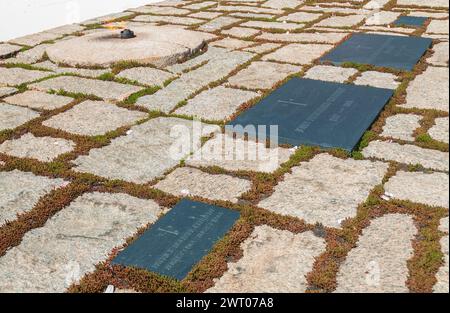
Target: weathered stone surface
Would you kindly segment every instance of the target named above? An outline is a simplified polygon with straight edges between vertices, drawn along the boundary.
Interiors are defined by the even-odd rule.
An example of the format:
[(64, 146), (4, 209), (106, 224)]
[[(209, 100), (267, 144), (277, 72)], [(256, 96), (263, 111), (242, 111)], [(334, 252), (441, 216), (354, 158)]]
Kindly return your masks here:
[[(432, 206), (449, 207), (449, 175), (442, 173), (434, 173), (430, 174), (418, 172), (410, 172), (398, 171), (394, 177), (390, 178), (384, 187), (387, 193), (391, 194), (394, 198), (402, 200), (407, 200), (412, 202), (424, 204)], [(405, 186), (409, 186), (406, 189)]]
[(52, 70), (53, 72), (61, 74), (75, 74), (81, 76), (92, 78), (96, 78), (102, 75), (110, 72), (110, 70), (108, 69), (95, 69), (77, 68), (71, 67), (59, 66), (55, 64), (50, 61), (43, 61), (45, 62), (35, 63), (34, 66), (41, 68)]
[(250, 37), (261, 33), (261, 31), (257, 29), (248, 28), (244, 27), (233, 27), (233, 28), (222, 31), (222, 34), (242, 38)]
[(22, 48), (21, 46), (13, 45), (6, 43), (0, 43), (0, 59), (4, 57), (7, 57), (11, 55), (12, 54), (19, 52)]
[(15, 86), (34, 81), (38, 80), (51, 75), (53, 73), (49, 72), (32, 70), (28, 70), (20, 68), (6, 68), (0, 67), (0, 85), (9, 86)]
[(206, 23), (199, 27), (199, 30), (211, 32), (213, 32), (236, 23), (240, 21), (240, 19), (235, 18), (227, 16), (222, 16), (214, 19)]
[(435, 109), (449, 112), (449, 91), (448, 87), (449, 81), (449, 73), (448, 68), (429, 67), (424, 72), (416, 77), (409, 85), (407, 89), (406, 104), (402, 105), (408, 108), (431, 109)]
[(10, 140), (3, 142), (0, 146), (0, 153), (4, 153), (13, 156), (21, 158), (29, 158), (36, 159), (43, 162), (49, 162), (51, 161), (60, 155), (72, 151), (75, 147), (75, 143), (69, 140), (59, 138), (45, 137), (35, 137), (32, 133), (27, 133), (18, 139)]
[(0, 130), (11, 129), (15, 128), (35, 118), (39, 117), (39, 113), (27, 108), (15, 106), (0, 102)]
[(215, 121), (224, 120), (233, 115), (240, 106), (260, 95), (258, 93), (220, 86), (201, 93), (192, 99), (184, 106), (176, 110), (175, 113), (178, 114), (195, 116), (202, 119)]
[(259, 45), (243, 49), (243, 50), (256, 53), (259, 54), (265, 53), (272, 50), (279, 48), (281, 46), (280, 44), (270, 43), (264, 43)]
[(102, 135), (123, 126), (129, 126), (142, 119), (146, 118), (147, 114), (143, 113), (144, 112), (133, 111), (118, 107), (110, 103), (99, 101), (92, 101), (88, 100), (78, 104), (69, 110), (52, 117), (44, 122), (43, 125), (49, 127), (62, 130), (73, 134), (89, 136)]
[(334, 44), (339, 42), (345, 38), (349, 34), (347, 33), (326, 32), (328, 33), (286, 33), (282, 34), (278, 33), (263, 33), (256, 38), (259, 39), (266, 40), (276, 42), (290, 42), (323, 43), (327, 43)]
[(68, 97), (50, 94), (38, 91), (25, 91), (25, 92), (8, 97), (4, 99), (5, 102), (16, 105), (29, 107), (35, 109), (49, 110), (53, 110), (64, 106), (72, 102), (75, 99)]
[(259, 21), (249, 21), (242, 24), (241, 25), (241, 26), (265, 29), (272, 29), (291, 30), (295, 30), (303, 27), (303, 25), (296, 23), (291, 23), (285, 22), (283, 23), (279, 22)]
[(251, 89), (270, 89), (277, 83), (290, 75), (300, 71), (302, 67), (286, 64), (282, 64), (270, 62), (253, 62), (250, 66), (231, 77), (228, 80), (229, 85)]
[(332, 66), (322, 65), (318, 65), (313, 67), (307, 71), (304, 77), (310, 79), (320, 80), (327, 81), (338, 82), (342, 83), (348, 80), (351, 76), (355, 75), (358, 71), (352, 68), (345, 68)]
[(5, 60), (6, 63), (19, 63), (32, 64), (37, 62), (42, 59), (45, 53), (46, 48), (52, 45), (50, 44), (41, 44), (25, 51), (18, 53), (15, 57), (11, 58)]
[[(146, 183), (161, 175), (168, 170), (176, 165), (191, 152), (197, 150), (200, 146), (200, 138), (216, 130), (216, 126), (208, 125), (204, 126), (200, 133), (194, 133), (192, 121), (175, 118), (157, 118), (131, 128), (127, 135), (113, 139), (108, 146), (90, 151), (89, 155), (78, 157), (73, 163), (77, 166), (73, 169), (80, 172), (86, 172), (113, 179), (120, 179), (137, 183)], [(184, 149), (179, 152), (180, 144)]]
[(127, 69), (119, 73), (116, 77), (128, 79), (132, 81), (136, 81), (142, 84), (150, 86), (163, 86), (165, 82), (176, 77), (176, 75), (161, 70), (148, 67), (136, 67)]
[(194, 25), (202, 23), (206, 22), (204, 21), (206, 20), (190, 17), (166, 16), (150, 15), (149, 15), (141, 15), (132, 20), (134, 21), (139, 22), (167, 23), (171, 24), (190, 25)]
[(386, 123), (381, 134), (381, 136), (404, 140), (409, 141), (415, 141), (413, 134), (416, 129), (420, 127), (420, 121), (422, 117), (414, 114), (397, 114), (392, 116), (391, 116), (386, 119)]
[(213, 12), (201, 11), (189, 15), (189, 17), (200, 19), (205, 19), (210, 20), (222, 15), (222, 13), (217, 12)]
[(205, 1), (203, 2), (202, 2), (190, 4), (183, 6), (184, 9), (188, 9), (195, 10), (203, 9), (217, 4), (217, 2), (213, 1)]
[(288, 21), (300, 23), (306, 23), (311, 22), (321, 17), (323, 15), (319, 13), (297, 12), (296, 12), (285, 16), (280, 17), (279, 20), (282, 21)]
[(323, 20), (316, 24), (315, 26), (320, 27), (352, 27), (362, 22), (366, 17), (367, 16), (362, 15), (350, 15), (348, 16), (333, 16)]
[(121, 40), (117, 30), (108, 30), (103, 32), (95, 33), (59, 42), (47, 48), (46, 51), (48, 56), (53, 62), (67, 64), (71, 66), (95, 66), (108, 67), (115, 63), (122, 61), (132, 61), (145, 64), (152, 64), (159, 67), (164, 67), (176, 63), (180, 58), (188, 56), (197, 51), (204, 46), (205, 42), (215, 37), (209, 34), (180, 29), (180, 27), (167, 26), (152, 26), (138, 27), (132, 28), (137, 37), (126, 40)]
[(444, 142), (448, 144), (449, 142), (449, 119), (450, 118), (447, 117), (443, 118), (436, 118), (435, 123), (435, 125), (430, 128), (428, 132), (433, 139)]
[(355, 80), (354, 84), (359, 85), (363, 85), (375, 87), (380, 88), (392, 89), (396, 89), (400, 84), (397, 80), (396, 82), (397, 76), (390, 73), (386, 73), (373, 71), (365, 71)]
[(146, 14), (163, 15), (185, 15), (191, 13), (191, 11), (186, 9), (172, 7), (154, 6), (142, 6), (142, 7), (131, 9), (129, 11)]
[(395, 161), (401, 163), (415, 165), (419, 164), (427, 168), (446, 171), (449, 171), (449, 154), (435, 150), (421, 148), (413, 145), (401, 145), (393, 142), (377, 141), (371, 141), (368, 147), (364, 148), (362, 152), (365, 157), (370, 157), (387, 160)]
[(82, 31), (86, 28), (78, 24), (69, 24), (67, 25), (66, 25), (58, 27), (51, 29), (45, 31), (48, 33), (50, 33), (62, 36), (63, 35), (67, 35)]
[(11, 87), (0, 87), (0, 97), (8, 96), (18, 91), (18, 89)]
[(437, 19), (444, 18), (448, 18), (449, 16), (449, 14), (447, 13), (435, 11), (436, 12), (422, 11), (410, 11), (408, 15), (408, 16), (421, 17), (428, 17)]
[(389, 214), (373, 220), (369, 226), (363, 230), (356, 247), (351, 250), (343, 264), (341, 264), (337, 277), (337, 287), (336, 292), (409, 292), (406, 283), (409, 274), (407, 262), (413, 255), (412, 241), (417, 232), (412, 217), (402, 214)]
[[(209, 46), (207, 51), (200, 55), (185, 62), (177, 64), (172, 65), (166, 68), (165, 69), (173, 73), (180, 74), (186, 72), (202, 65), (209, 61), (217, 59), (221, 59), (226, 58), (228, 51), (225, 49), (218, 47)], [(237, 56), (237, 53), (233, 54)]]
[(241, 40), (233, 38), (225, 38), (211, 43), (210, 45), (215, 46), (217, 46), (232, 50), (245, 48), (255, 44), (254, 42)]
[(103, 23), (107, 23), (112, 22), (118, 19), (127, 18), (125, 17), (129, 17), (134, 14), (130, 12), (118, 12), (120, 13), (116, 13), (110, 14), (92, 19), (82, 22), (82, 25), (89, 25)]
[(280, 214), (298, 217), (311, 224), (320, 223), (329, 227), (340, 227), (343, 219), (355, 217), (358, 205), (365, 201), (372, 189), (383, 181), (382, 179), (388, 168), (387, 164), (379, 162), (363, 161), (357, 161), (352, 159), (342, 160), (327, 154), (319, 154), (311, 160), (293, 168), (291, 173), (286, 174), (283, 181), (275, 187), (275, 192), (268, 198), (261, 201), (258, 206)]
[(231, 6), (233, 5), (228, 6), (222, 5), (217, 5), (219, 6), (209, 9), (213, 11), (234, 12), (241, 12), (252, 13), (273, 14), (279, 14), (283, 13), (283, 10), (278, 9), (264, 8), (260, 7), (244, 6)]
[(104, 99), (105, 100), (124, 100), (131, 95), (143, 89), (142, 87), (122, 84), (110, 81), (95, 80), (91, 79), (67, 76), (63, 76), (47, 80), (34, 84), (30, 85), (30, 88), (42, 91), (56, 91), (63, 90), (68, 92), (85, 94), (86, 95), (94, 95)]
[(52, 41), (60, 37), (61, 37), (61, 35), (48, 32), (39, 32), (41, 33), (37, 33), (13, 39), (9, 41), (10, 43), (28, 46), (35, 46), (42, 43), (46, 41)]
[(267, 7), (276, 9), (280, 9), (291, 8), (291, 9), (295, 8), (300, 5), (304, 3), (304, 0), (270, 0), (265, 2), (261, 5), (264, 7)]
[(230, 16), (245, 19), (270, 19), (274, 18), (274, 16), (270, 14), (249, 13), (245, 13), (241, 12), (242, 13), (237, 12), (231, 13), (229, 13)]
[(408, 6), (437, 7), (444, 7), (448, 9), (449, 5), (448, 1), (444, 0), (428, 0), (425, 2), (421, 0), (397, 0), (397, 4), (400, 5)]
[(9, 172), (0, 172), (0, 228), (7, 221), (12, 221), (16, 219), (17, 215), (30, 211), (37, 203), (40, 198), (53, 190), (61, 187), (65, 185), (65, 182), (61, 179), (52, 179), (41, 176), (37, 176), (29, 172), (23, 172), (16, 170)]
[(27, 233), (20, 244), (7, 252), (0, 260), (0, 292), (63, 292), (71, 283), (76, 282), (85, 274), (94, 271), (97, 263), (106, 260), (111, 250), (124, 244), (126, 239), (135, 234), (138, 229), (156, 220), (160, 211), (159, 207), (154, 201), (135, 198), (125, 194), (88, 193), (81, 196), (50, 219), (43, 227), (34, 229)]
[(448, 237), (449, 227), (449, 218), (447, 217), (442, 219), (440, 224), (439, 231), (447, 233), (447, 235), (442, 237), (440, 241), (441, 249), (444, 255), (444, 264), (439, 270), (437, 274), (436, 273), (437, 282), (433, 288), (433, 292), (440, 293), (449, 293), (449, 235)]
[(266, 148), (265, 144), (252, 141), (245, 141), (239, 138), (233, 140), (228, 135), (218, 134), (214, 138), (205, 143), (200, 150), (195, 153), (186, 160), (186, 164), (193, 166), (209, 167), (216, 166), (232, 171), (237, 171), (241, 170), (257, 172), (273, 172), (283, 163), (287, 162), (294, 151), (283, 148)]
[(427, 33), (433, 33), (444, 34), (448, 34), (449, 32), (449, 21), (448, 19), (446, 20), (432, 20), (427, 28)]
[(203, 172), (197, 169), (186, 167), (178, 168), (167, 176), (165, 179), (157, 183), (154, 187), (168, 193), (178, 196), (187, 196), (185, 195), (197, 196), (213, 200), (221, 200), (234, 202), (236, 203), (241, 195), (251, 189), (251, 182), (247, 180), (225, 175), (214, 175)]
[(373, 13), (373, 15), (366, 19), (366, 25), (385, 25), (393, 23), (398, 17), (400, 14), (399, 12), (385, 11), (381, 11)]
[(449, 57), (449, 43), (447, 42), (442, 42), (433, 46), (433, 51), (434, 51), (433, 55), (429, 58), (427, 60), (428, 63), (439, 66), (446, 66), (448, 65)]
[(311, 6), (304, 6), (303, 5), (302, 10), (316, 12), (332, 13), (349, 14), (368, 14), (372, 11), (369, 10), (353, 8), (343, 7), (336, 7), (338, 6), (332, 7)]
[(271, 60), (290, 63), (295, 64), (309, 64), (314, 60), (319, 58), (325, 53), (334, 47), (331, 45), (326, 45), (304, 44), (289, 44), (263, 57), (263, 60)]
[(214, 287), (210, 288), (207, 292), (298, 292), (305, 292), (308, 286), (306, 275), (311, 272), (316, 258), (325, 251), (326, 244), (324, 240), (315, 236), (311, 231), (298, 234), (294, 234), (288, 231), (275, 229), (264, 225), (257, 226), (249, 238), (242, 243), (243, 257), (235, 263), (228, 263), (228, 270), (221, 278), (217, 280)]

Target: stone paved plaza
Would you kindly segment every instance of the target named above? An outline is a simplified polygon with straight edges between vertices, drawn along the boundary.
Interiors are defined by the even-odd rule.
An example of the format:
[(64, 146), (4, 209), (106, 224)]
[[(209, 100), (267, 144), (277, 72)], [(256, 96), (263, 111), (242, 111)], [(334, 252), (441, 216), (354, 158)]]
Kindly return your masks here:
[[(302, 292), (342, 293), (377, 292), (449, 293), (448, 219), (449, 201), (449, 1), (387, 0), (166, 0), (72, 25), (68, 25), (0, 43), (0, 292), (104, 292), (112, 287), (118, 292)], [(293, 77), (340, 86), (311, 116), (316, 117), (328, 109), (345, 84), (390, 92), (391, 98), (352, 151), (332, 147), (270, 143), (252, 136), (235, 138), (227, 132), (227, 124), (269, 96)], [(183, 198), (237, 212), (240, 217), (181, 281), (148, 270), (118, 265), (112, 261), (147, 231), (157, 227), (171, 209)], [(339, 63), (322, 60), (356, 33), (406, 39), (427, 39), (430, 43), (410, 69), (354, 62), (350, 57)], [(168, 261), (168, 267), (187, 258), (190, 244), (172, 247), (178, 259)], [(425, 17), (423, 26), (394, 24), (399, 17)], [(403, 61), (394, 48), (383, 44), (378, 52), (384, 57)], [(280, 107), (305, 105), (300, 98), (277, 102)], [(353, 105), (349, 99), (328, 121), (339, 121), (346, 107)], [(120, 39), (120, 31), (127, 27), (136, 31), (136, 38)], [(187, 230), (198, 240), (210, 223), (204, 230)]]

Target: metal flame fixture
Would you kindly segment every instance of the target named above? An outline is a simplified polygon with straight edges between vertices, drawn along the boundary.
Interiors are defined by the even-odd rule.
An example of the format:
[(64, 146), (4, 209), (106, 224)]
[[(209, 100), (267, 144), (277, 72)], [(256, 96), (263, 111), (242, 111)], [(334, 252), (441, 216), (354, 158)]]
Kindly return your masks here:
[(128, 39), (135, 38), (136, 36), (134, 32), (132, 30), (128, 29), (125, 29), (120, 32), (120, 38), (123, 39)]

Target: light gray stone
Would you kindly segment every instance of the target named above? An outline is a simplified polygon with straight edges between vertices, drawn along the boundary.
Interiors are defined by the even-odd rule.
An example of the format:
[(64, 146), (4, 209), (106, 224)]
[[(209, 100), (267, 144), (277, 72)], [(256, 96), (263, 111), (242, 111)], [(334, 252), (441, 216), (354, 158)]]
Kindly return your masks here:
[(447, 233), (447, 235), (442, 237), (440, 241), (441, 249), (444, 255), (444, 264), (439, 270), (437, 274), (436, 273), (437, 282), (433, 288), (433, 292), (438, 293), (449, 293), (449, 238), (448, 233), (449, 229), (449, 217), (445, 218), (441, 219), (439, 230)]
[(140, 15), (133, 19), (133, 21), (140, 22), (166, 23), (172, 24), (187, 25), (193, 25), (200, 24), (205, 22), (205, 20), (197, 18), (189, 17), (166, 16), (153, 15)]
[(10, 43), (28, 46), (35, 46), (44, 42), (48, 41), (52, 41), (61, 37), (61, 35), (48, 32), (39, 32), (41, 33), (36, 33), (18, 38), (13, 39), (9, 41)]
[(19, 53), (14, 57), (9, 59), (5, 60), (6, 63), (20, 63), (31, 64), (35, 63), (39, 61), (44, 58), (45, 50), (52, 44), (42, 44), (32, 48)]
[(304, 6), (303, 5), (302, 10), (310, 12), (319, 12), (330, 13), (351, 14), (368, 14), (372, 11), (370, 10), (354, 8), (342, 7), (335, 6), (331, 7), (315, 6)]
[(75, 99), (68, 97), (50, 94), (38, 91), (33, 91), (31, 90), (5, 98), (4, 101), (10, 104), (29, 107), (33, 109), (49, 110), (53, 110), (64, 106), (72, 102)]
[(444, 18), (448, 18), (449, 17), (448, 13), (441, 12), (435, 11), (437, 12), (421, 11), (409, 11), (411, 12), (407, 15), (409, 16), (420, 17), (428, 17), (436, 19)]
[(0, 102), (0, 131), (8, 129), (13, 129), (35, 118), (39, 117), (39, 113), (27, 108), (15, 106)]
[(213, 5), (217, 5), (217, 2), (215, 1), (203, 1), (205, 2), (201, 2), (190, 4), (183, 6), (184, 9), (197, 10), (198, 10), (213, 6)]
[(228, 270), (221, 278), (217, 280), (214, 287), (210, 288), (207, 292), (270, 292), (278, 293), (283, 292), (306, 292), (308, 285), (306, 278), (307, 274), (311, 272), (316, 258), (325, 251), (326, 243), (322, 238), (315, 237), (311, 231), (295, 234), (285, 230), (274, 229), (266, 225), (256, 227), (250, 237), (242, 243), (243, 257), (235, 263), (228, 263)]
[(386, 119), (386, 123), (380, 136), (391, 137), (397, 139), (409, 141), (414, 141), (415, 139), (413, 135), (415, 130), (420, 127), (420, 121), (422, 117), (414, 114), (395, 114), (397, 115), (390, 116)]
[(322, 16), (322, 14), (320, 13), (299, 12), (295, 12), (288, 15), (280, 17), (279, 20), (282, 21), (287, 21), (301, 23), (308, 23), (313, 21), (316, 20)]
[(266, 8), (250, 6), (229, 5), (229, 6), (225, 5), (221, 5), (219, 4), (218, 6), (210, 9), (212, 11), (234, 12), (256, 13), (267, 14), (282, 14), (284, 10), (276, 9)]
[(137, 111), (132, 111), (118, 107), (110, 103), (99, 101), (92, 101), (88, 100), (78, 104), (69, 110), (52, 117), (48, 120), (44, 121), (42, 125), (62, 130), (74, 134), (88, 136), (102, 135), (110, 131), (112, 131), (120, 127), (132, 125), (138, 121), (146, 118), (147, 114)]
[(277, 83), (281, 81), (290, 75), (301, 71), (301, 67), (288, 64), (283, 64), (271, 62), (261, 62), (257, 61), (250, 64), (250, 66), (242, 70), (228, 79), (228, 84), (231, 86), (242, 87), (250, 89), (270, 89)]
[(142, 87), (117, 83), (115, 82), (90, 79), (78, 77), (66, 76), (62, 76), (43, 81), (29, 86), (32, 89), (43, 91), (58, 91), (63, 90), (68, 92), (85, 94), (88, 95), (94, 95), (104, 99), (105, 100), (124, 100), (131, 95), (143, 89)]
[(73, 169), (79, 172), (86, 172), (112, 179), (120, 179), (141, 184), (149, 182), (155, 178), (160, 176), (168, 170), (176, 165), (191, 152), (200, 148), (200, 138), (218, 130), (216, 126), (204, 124), (198, 133), (193, 130), (193, 121), (175, 118), (155, 118), (132, 128), (127, 135), (113, 139), (108, 146), (90, 151), (89, 155), (78, 157), (73, 163), (77, 166)]
[(240, 21), (240, 19), (235, 18), (226, 16), (222, 16), (214, 19), (206, 23), (199, 27), (199, 30), (211, 32), (213, 32), (236, 23)]
[(406, 103), (402, 106), (408, 108), (431, 109), (441, 110), (448, 112), (449, 110), (449, 91), (448, 87), (449, 81), (449, 73), (448, 68), (433, 67), (429, 66), (424, 72), (416, 77), (409, 85), (407, 89)]
[(75, 147), (75, 143), (69, 140), (59, 138), (47, 137), (35, 137), (32, 133), (27, 133), (18, 139), (10, 140), (3, 142), (0, 146), (0, 153), (2, 153), (21, 158), (29, 158), (36, 159), (43, 162), (50, 162), (60, 155), (72, 151)]
[(220, 86), (201, 93), (192, 99), (184, 106), (176, 110), (174, 114), (188, 115), (195, 116), (202, 119), (215, 121), (224, 120), (233, 115), (240, 106), (253, 99), (260, 96), (259, 94), (254, 92), (235, 89)]
[(356, 69), (350, 68), (345, 68), (332, 66), (322, 65), (318, 65), (313, 67), (307, 71), (304, 77), (310, 79), (321, 80), (325, 81), (338, 82), (343, 83), (358, 72)]
[(127, 69), (119, 73), (116, 77), (128, 79), (132, 81), (136, 81), (142, 84), (150, 86), (163, 86), (165, 82), (176, 77), (176, 75), (161, 70), (148, 67), (136, 67)]
[(449, 175), (442, 173), (432, 173), (430, 174), (418, 172), (409, 172), (399, 171), (386, 183), (384, 187), (387, 193), (391, 194), (394, 198), (428, 205), (449, 208)]
[(448, 144), (449, 142), (449, 119), (450, 118), (447, 117), (443, 118), (436, 118), (435, 121), (435, 125), (434, 125), (430, 128), (428, 132), (433, 139), (444, 142)]
[(159, 207), (154, 201), (135, 198), (125, 194), (89, 193), (81, 196), (51, 218), (47, 222), (43, 227), (34, 229), (25, 234), (21, 243), (7, 252), (0, 260), (0, 292), (64, 292), (69, 285), (77, 282), (86, 274), (95, 270), (95, 265), (107, 259), (112, 250), (125, 244), (125, 240), (135, 234), (137, 230), (156, 220), (160, 211)]
[(400, 84), (397, 80), (396, 82), (397, 77), (393, 74), (389, 73), (385, 73), (373, 71), (365, 71), (355, 80), (354, 84), (358, 85), (362, 85), (388, 89), (396, 89)]
[(12, 94), (17, 92), (18, 90), (18, 89), (11, 87), (0, 87), (0, 97), (8, 96)]
[(351, 159), (343, 160), (327, 154), (320, 154), (307, 162), (303, 162), (300, 166), (292, 168), (292, 172), (285, 175), (284, 180), (275, 187), (275, 192), (268, 198), (261, 201), (258, 206), (280, 214), (294, 216), (302, 219), (311, 224), (320, 223), (329, 227), (341, 227), (341, 222), (347, 218), (355, 217), (358, 205), (365, 201), (372, 189), (381, 182), (388, 168), (387, 164), (381, 162), (359, 161)]
[(252, 52), (254, 53), (261, 54), (271, 51), (280, 47), (281, 46), (280, 44), (270, 43), (262, 43), (262, 44), (255, 46), (249, 47), (242, 50)]
[(411, 6), (426, 7), (433, 7), (446, 8), (450, 7), (448, 1), (444, 0), (428, 0), (424, 2), (425, 1), (419, 0), (397, 0), (397, 5)]
[(61, 187), (67, 184), (61, 179), (53, 179), (41, 176), (37, 176), (29, 172), (23, 172), (16, 170), (9, 172), (0, 172), (0, 228), (6, 221), (14, 221), (17, 217), (18, 214), (22, 214), (31, 210), (38, 203), (39, 199), (53, 190)]
[(315, 25), (315, 26), (320, 27), (352, 27), (357, 25), (363, 21), (366, 17), (367, 16), (361, 15), (349, 15), (347, 16), (333, 16), (320, 21), (320, 22)]
[(6, 43), (0, 43), (0, 59), (11, 55), (20, 51), (23, 47)]
[(78, 24), (69, 24), (67, 25), (66, 25), (58, 27), (51, 29), (45, 31), (48, 33), (50, 33), (62, 36), (71, 34), (83, 31), (86, 28)]
[(45, 62), (35, 63), (34, 66), (51, 70), (56, 73), (61, 74), (75, 74), (75, 75), (87, 77), (92, 78), (96, 78), (102, 75), (110, 72), (110, 70), (108, 69), (97, 69), (77, 68), (71, 67), (59, 66), (55, 64), (50, 61), (43, 61)]
[(277, 33), (264, 33), (258, 36), (257, 39), (265, 40), (275, 42), (289, 42), (312, 43), (324, 43), (335, 44), (339, 42), (345, 38), (349, 34), (347, 33), (325, 32), (327, 33), (283, 33), (285, 34)]
[(202, 65), (209, 61), (216, 59), (221, 59), (226, 58), (229, 52), (225, 49), (218, 47), (208, 46), (207, 51), (194, 58), (190, 59), (183, 63), (175, 64), (165, 68), (167, 70), (173, 73), (181, 74), (190, 70), (194, 68)]
[(349, 252), (346, 259), (341, 265), (337, 277), (337, 287), (336, 292), (343, 293), (353, 292), (376, 293), (384, 292), (393, 293), (408, 292), (408, 288), (406, 284), (409, 274), (407, 262), (413, 255), (412, 241), (417, 233), (413, 218), (404, 214), (389, 214), (372, 221), (370, 225), (363, 230), (356, 247)]
[(366, 19), (366, 23), (365, 24), (370, 26), (375, 25), (387, 25), (392, 23), (397, 19), (400, 14), (399, 12), (385, 11), (375, 11), (371, 16)]
[(189, 17), (200, 19), (205, 19), (210, 20), (222, 15), (222, 13), (216, 12), (211, 12), (201, 11), (189, 15)]
[(284, 23), (279, 22), (261, 21), (249, 21), (242, 24), (241, 25), (241, 26), (248, 27), (264, 29), (268, 29), (289, 30), (294, 30), (299, 29), (303, 27), (303, 25), (297, 23), (293, 23), (283, 22)]
[(53, 73), (48, 72), (32, 70), (28, 70), (20, 68), (6, 68), (0, 67), (0, 85), (9, 86), (17, 86), (26, 83), (32, 82), (46, 77), (51, 75)]
[(222, 47), (231, 50), (233, 50), (245, 48), (251, 46), (255, 44), (255, 42), (242, 40), (234, 38), (226, 38), (210, 43), (211, 44), (209, 45)]
[(427, 33), (433, 33), (444, 34), (448, 34), (449, 32), (449, 21), (448, 19), (446, 20), (432, 20), (428, 26), (427, 29)]
[(230, 16), (245, 19), (270, 19), (274, 18), (274, 16), (270, 14), (249, 13), (240, 12), (242, 13), (237, 12), (231, 13), (229, 13)]
[(257, 29), (242, 27), (233, 27), (233, 28), (222, 31), (222, 34), (227, 35), (228, 35), (240, 38), (244, 38), (253, 36), (261, 33), (261, 31)]
[(173, 7), (153, 6), (143, 6), (141, 7), (129, 10), (129, 11), (146, 14), (163, 15), (186, 15), (192, 12), (191, 11), (186, 9), (185, 9)]
[(364, 156), (393, 161), (400, 163), (415, 165), (419, 164), (426, 168), (447, 171), (449, 170), (449, 157), (448, 153), (435, 150), (421, 148), (417, 146), (407, 144), (405, 145), (401, 145), (397, 143), (376, 140), (369, 143), (368, 147), (364, 148), (362, 152)]
[(304, 3), (304, 0), (268, 0), (262, 4), (263, 7), (267, 7), (277, 9), (283, 9), (288, 8), (293, 9)]
[(442, 43), (435, 44), (432, 48), (434, 52), (432, 56), (426, 60), (428, 63), (439, 66), (448, 66), (449, 56), (449, 43), (447, 42), (440, 42)]
[(251, 189), (251, 182), (247, 180), (222, 174), (216, 175), (209, 174), (193, 168), (185, 167), (181, 168), (178, 168), (173, 171), (163, 180), (157, 183), (154, 187), (168, 193), (178, 196), (187, 196), (185, 195), (197, 196), (213, 200), (222, 200), (236, 203), (241, 195)]

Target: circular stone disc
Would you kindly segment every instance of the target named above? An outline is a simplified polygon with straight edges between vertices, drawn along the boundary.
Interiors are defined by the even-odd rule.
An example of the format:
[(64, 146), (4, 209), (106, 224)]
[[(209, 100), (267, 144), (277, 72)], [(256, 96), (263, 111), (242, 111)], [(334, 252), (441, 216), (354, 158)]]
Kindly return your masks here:
[(186, 30), (177, 27), (169, 26), (140, 26), (132, 29), (137, 37), (126, 39), (120, 39), (120, 30), (106, 30), (67, 40), (58, 42), (50, 46), (46, 50), (47, 54), (51, 61), (72, 66), (95, 67), (93, 66), (108, 67), (115, 63), (122, 61), (132, 61), (144, 64), (152, 64), (158, 67), (164, 67), (175, 63), (182, 57), (188, 56), (194, 53), (204, 45), (206, 41), (216, 37), (213, 35), (201, 32)]

